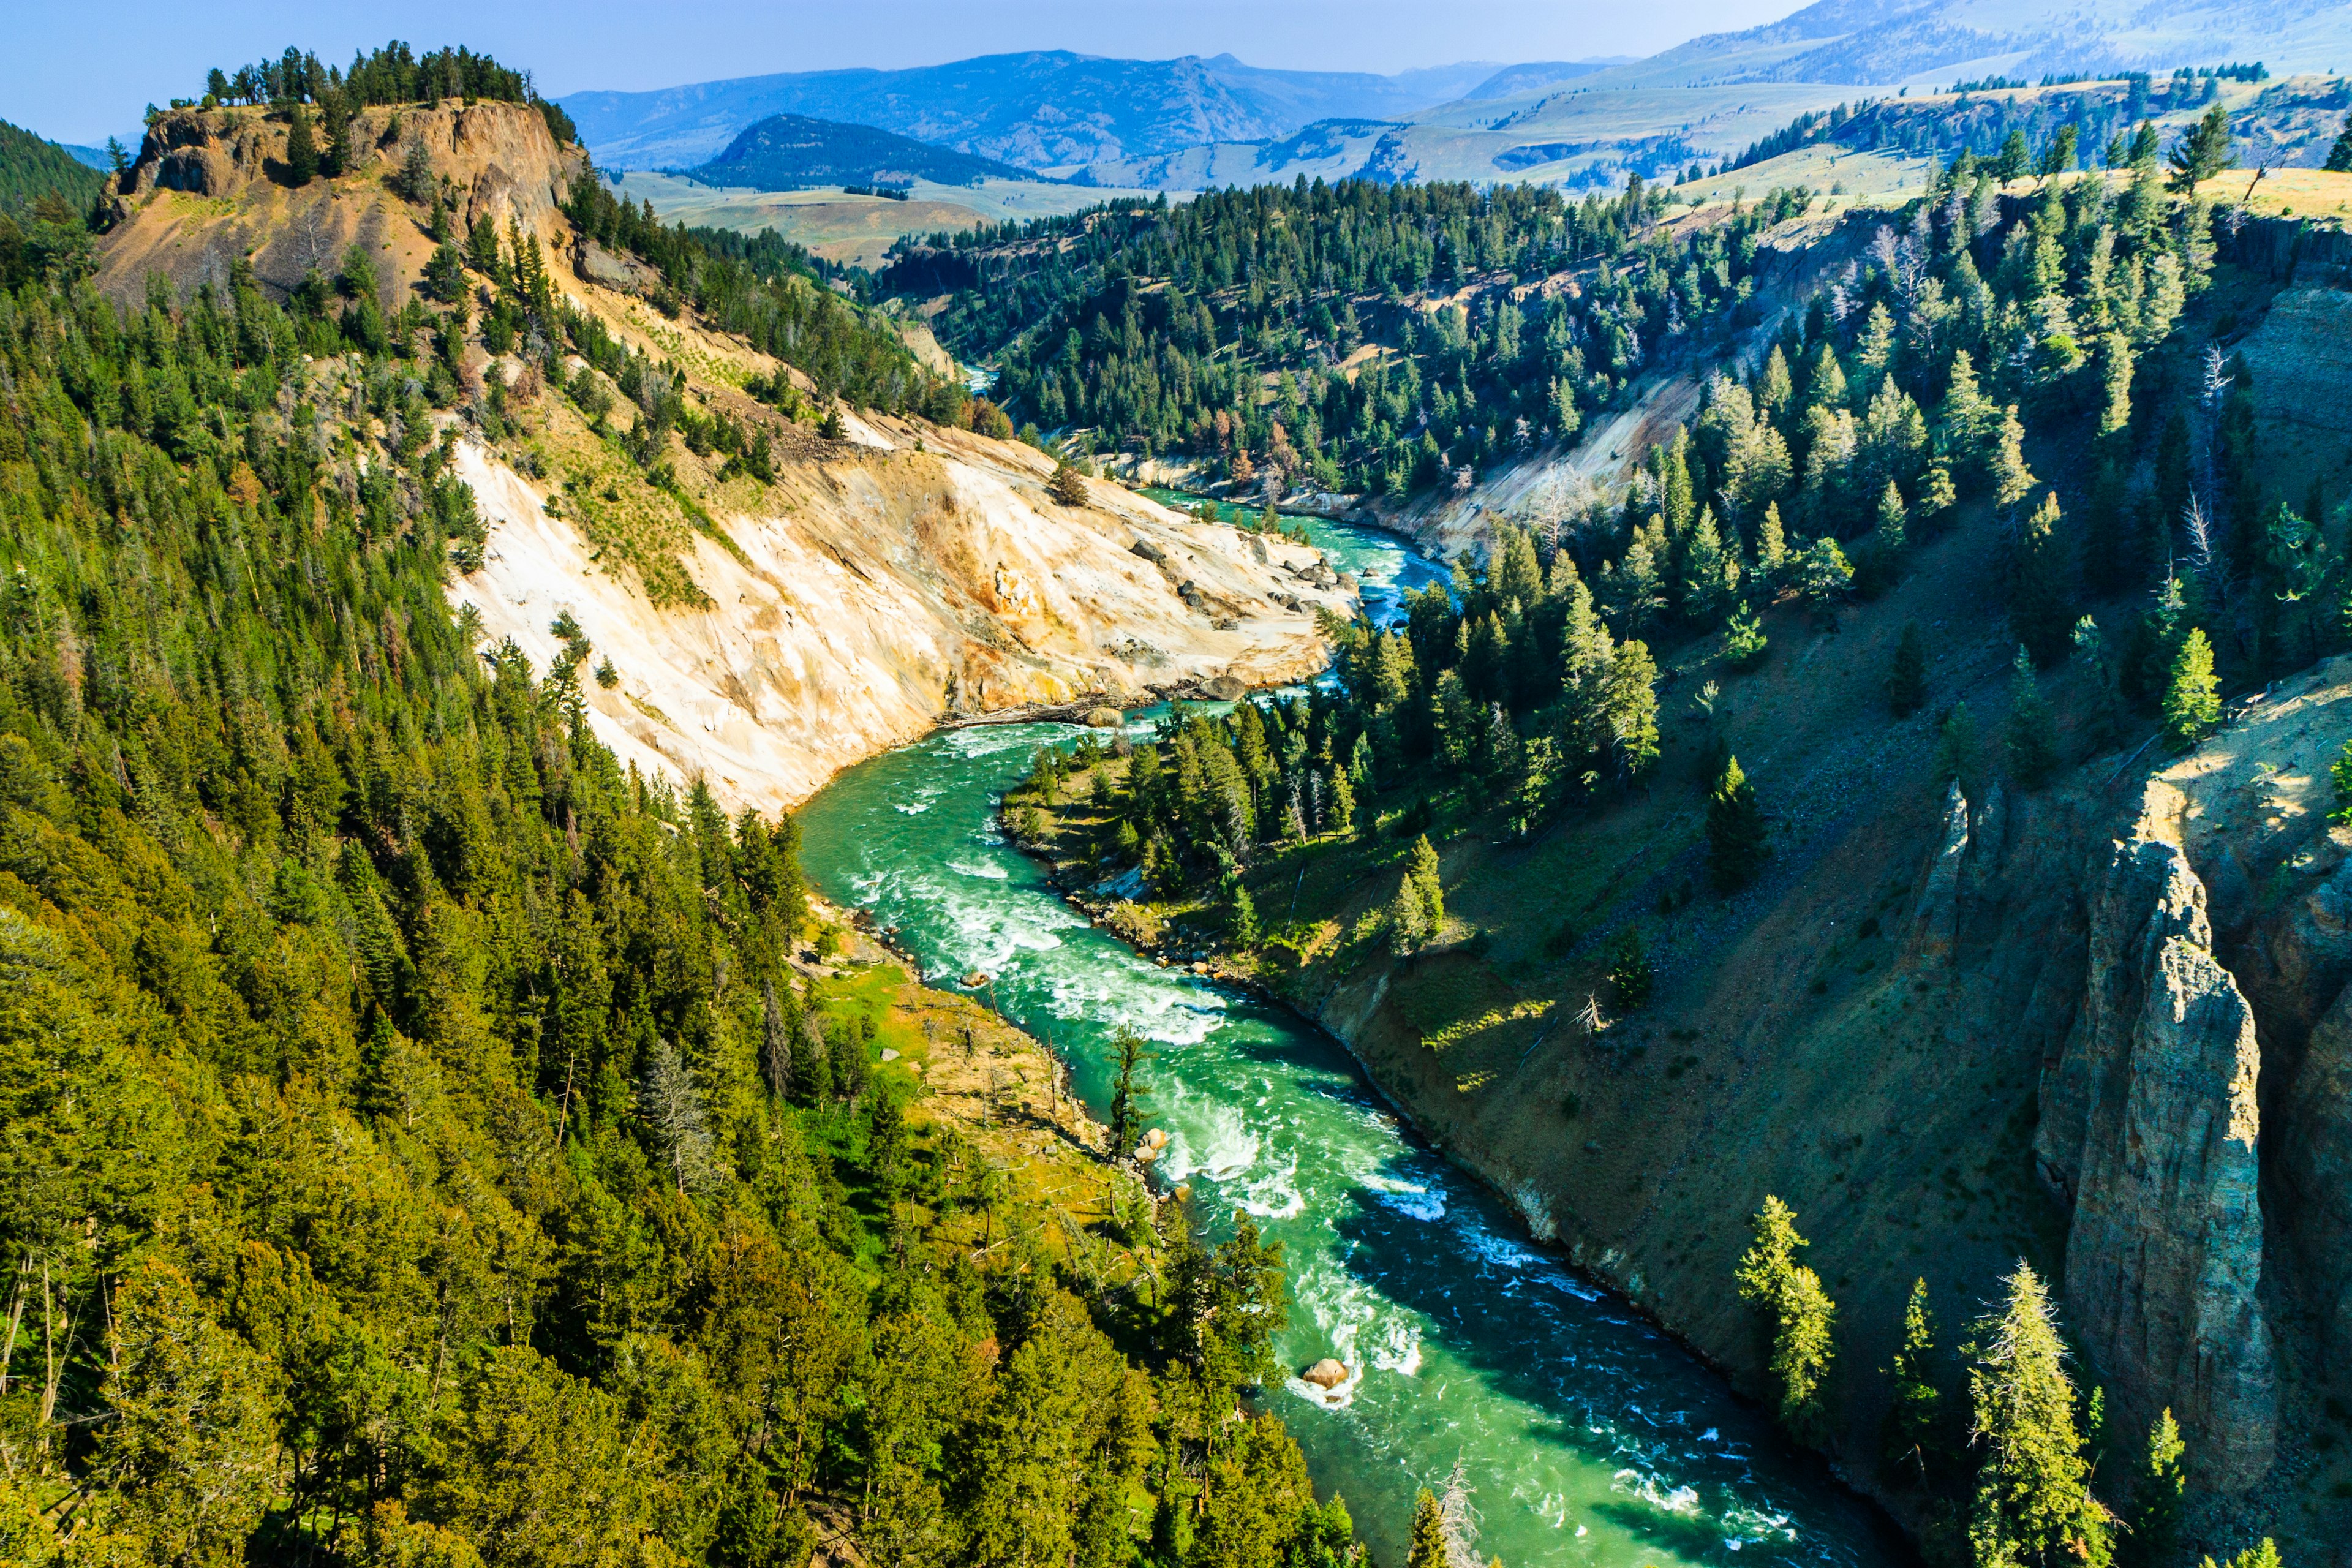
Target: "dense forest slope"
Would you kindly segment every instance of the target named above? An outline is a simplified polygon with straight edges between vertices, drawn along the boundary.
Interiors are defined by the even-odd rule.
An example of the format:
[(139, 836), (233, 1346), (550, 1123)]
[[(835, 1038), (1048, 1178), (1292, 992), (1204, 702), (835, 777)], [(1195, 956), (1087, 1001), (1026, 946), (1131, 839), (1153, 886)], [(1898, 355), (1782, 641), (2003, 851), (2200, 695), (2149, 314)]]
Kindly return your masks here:
[(971, 707), (1126, 669), (1089, 643), (1133, 608), (1173, 669), (1313, 655), (1313, 626), (1254, 627), (1276, 557), (1195, 542), (1193, 525), (1143, 509), (1097, 509), (1074, 470), (1047, 503), (1036, 454), (965, 431), (973, 405), (785, 255), (721, 255), (602, 197), (520, 77), (478, 57), (394, 49), (333, 71), (292, 50), (228, 88), (259, 102), (162, 116), (93, 232), (50, 215), (0, 256), (0, 1557), (24, 1563), (1101, 1563), (1361, 1561), (1344, 1505), (1317, 1500), (1280, 1424), (1243, 1408), (1283, 1309), (1276, 1259), (1248, 1233), (1212, 1254), (1183, 1214), (1090, 1161), (1034, 1157), (1027, 1133), (1068, 1120), (1034, 1050), (961, 1001), (913, 988), (804, 895), (791, 817), (744, 807), (613, 728), (618, 702), (656, 724), (660, 661), (794, 615), (854, 630), (866, 657), (940, 663), (879, 720), (797, 734), (767, 763), (798, 785), (937, 715), (972, 647)]
[[(1410, 527), (1455, 557), (1453, 590), (1415, 595), (1403, 626), (1343, 635), (1337, 690), (1181, 721), (1133, 755), (1044, 766), (1006, 811), (1106, 921), (1273, 989), (1343, 1036), (1412, 1115), (1579, 1258), (1735, 1371), (1913, 1523), (1933, 1558), (1999, 1562), (2004, 1539), (2093, 1561), (2237, 1551), (2275, 1534), (2292, 1556), (2327, 1553), (2345, 1519), (2342, 1232), (2326, 1193), (2345, 1134), (2332, 1018), (2344, 984), (2335, 889), (2352, 784), (2346, 648), (2344, 235), (2231, 210), (2225, 108), (2167, 160), (2152, 125), (2116, 141), (2108, 170), (2011, 180), (1963, 149), (1914, 203), (1826, 223), (1799, 193), (1683, 216), (1643, 188), (1564, 209), (1536, 197), (1266, 190), (969, 247), (972, 281), (941, 315), (980, 332), (1015, 297), (1030, 301), (1005, 353), (1018, 415), (1055, 399), (1134, 457)], [(1995, 1328), (1968, 1329), (1989, 1297), (2032, 1301), (2042, 1277), (2081, 1357), (2065, 1433), (2039, 1432), (2059, 1468), (2013, 1490)], [(2197, 1500), (2183, 1521), (2139, 1479), (2179, 1469)]]

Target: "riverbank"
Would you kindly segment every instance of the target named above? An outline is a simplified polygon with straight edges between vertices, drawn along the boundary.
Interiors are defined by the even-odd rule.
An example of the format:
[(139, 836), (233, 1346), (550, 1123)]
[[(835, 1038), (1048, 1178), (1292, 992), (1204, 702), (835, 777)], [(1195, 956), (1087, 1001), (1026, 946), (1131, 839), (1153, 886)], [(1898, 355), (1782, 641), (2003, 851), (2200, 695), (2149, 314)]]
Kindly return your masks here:
[(936, 978), (989, 974), (982, 995), (1069, 1063), (1073, 1091), (1100, 1116), (1111, 1101), (1121, 1033), (1150, 1042), (1140, 1073), (1147, 1121), (1169, 1135), (1159, 1173), (1193, 1189), (1195, 1215), (1213, 1237), (1245, 1215), (1281, 1252), (1293, 1305), (1273, 1348), (1292, 1373), (1330, 1358), (1346, 1374), (1328, 1389), (1293, 1376), (1269, 1394), (1303, 1449), (1319, 1495), (1344, 1495), (1381, 1563), (1402, 1561), (1405, 1512), (1395, 1500), (1466, 1463), (1487, 1516), (1480, 1552), (1515, 1565), (1563, 1563), (1591, 1568), (1751, 1568), (1757, 1563), (1873, 1568), (1905, 1557), (1874, 1515), (1783, 1440), (1680, 1345), (1525, 1237), (1523, 1225), (1472, 1176), (1414, 1140), (1348, 1050), (1290, 1008), (1170, 963), (1163, 968), (1097, 930), (997, 828), (998, 799), (1024, 777), (1039, 745), (1068, 743), (1073, 729), (1040, 724), (950, 731), (847, 772), (801, 813), (803, 865), (828, 897), (865, 910)]

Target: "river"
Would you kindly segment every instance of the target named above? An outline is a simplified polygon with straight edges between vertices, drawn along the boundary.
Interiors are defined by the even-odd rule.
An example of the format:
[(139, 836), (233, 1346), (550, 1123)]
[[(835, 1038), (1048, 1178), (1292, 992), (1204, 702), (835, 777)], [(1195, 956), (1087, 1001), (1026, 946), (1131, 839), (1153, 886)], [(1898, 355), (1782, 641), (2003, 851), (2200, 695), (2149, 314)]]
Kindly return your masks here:
[[(1295, 1378), (1268, 1395), (1301, 1444), (1320, 1493), (1340, 1492), (1385, 1568), (1400, 1565), (1414, 1488), (1438, 1485), (1460, 1457), (1482, 1518), (1480, 1552), (1515, 1568), (1551, 1563), (1627, 1568), (1798, 1563), (1874, 1568), (1897, 1558), (1879, 1522), (1686, 1352), (1528, 1237), (1513, 1215), (1404, 1131), (1337, 1040), (1282, 1011), (1153, 963), (1087, 924), (993, 828), (993, 805), (1042, 743), (1073, 743), (1082, 731), (1048, 723), (948, 731), (845, 772), (803, 810), (803, 864), (834, 900), (870, 910), (940, 984), (975, 970), (992, 974), (995, 1004), (1069, 1061), (1077, 1093), (1101, 1115), (1109, 1102), (1108, 1041), (1124, 1027), (1153, 1040), (1149, 1115), (1171, 1135), (1162, 1176), (1192, 1184), (1199, 1212), (1219, 1225), (1245, 1210), (1282, 1247), (1293, 1307), (1276, 1352), (1292, 1373), (1326, 1355), (1346, 1363), (1349, 1380), (1328, 1394)], [(1376, 615), (1393, 616), (1401, 592), (1443, 575), (1389, 535), (1294, 518), (1363, 588)]]

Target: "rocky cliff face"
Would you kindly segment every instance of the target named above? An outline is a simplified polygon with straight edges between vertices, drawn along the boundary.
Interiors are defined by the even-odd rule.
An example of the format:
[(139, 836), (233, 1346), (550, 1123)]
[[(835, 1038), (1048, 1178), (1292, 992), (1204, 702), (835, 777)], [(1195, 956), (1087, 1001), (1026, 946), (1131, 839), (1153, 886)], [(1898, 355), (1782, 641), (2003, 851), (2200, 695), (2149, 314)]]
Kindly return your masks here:
[(2267, 1473), (2276, 1441), (2277, 1384), (2270, 1326), (2259, 1300), (2265, 1227), (2259, 1200), (2257, 1084), (2261, 1059), (2252, 1009), (2214, 954), (2204, 891), (2177, 839), (2181, 794), (2163, 782), (2152, 784), (2134, 838), (2115, 844), (2091, 906), (2084, 1003), (2063, 1048), (2043, 1074), (2036, 1153), (2042, 1170), (2072, 1200), (2064, 1279), (2070, 1322), (2096, 1359), (2124, 1431), (2140, 1432), (2168, 1405), (2200, 1458), (2200, 1480), (2218, 1490), (2242, 1490)]
[(285, 160), (288, 125), (257, 109), (181, 110), (163, 114), (150, 126), (135, 163), (120, 183), (117, 228), (103, 249), (99, 282), (110, 292), (127, 298), (158, 272), (183, 289), (224, 279), (236, 260), (248, 259), (260, 281), (282, 293), (293, 289), (313, 266), (331, 275), (356, 244), (375, 258), (386, 289), (395, 290), (419, 273), (432, 247), (408, 207), (384, 183), (403, 164), (411, 142), (420, 143), (453, 195), (453, 216), (462, 225), (482, 216), (519, 224), (553, 249), (569, 239), (558, 208), (584, 153), (555, 144), (540, 112), (525, 104), (484, 102), (362, 110), (351, 125), (353, 169), (292, 187)]
[(1228, 678), (1249, 687), (1309, 678), (1328, 662), (1315, 610), (1352, 614), (1353, 597), (1311, 549), (1197, 522), (1103, 483), (1087, 508), (1055, 506), (1042, 493), (1052, 465), (1031, 447), (872, 419), (859, 423), (866, 439), (794, 462), (752, 510), (721, 519), (735, 549), (701, 539), (685, 566), (711, 602), (708, 608), (655, 608), (625, 575), (599, 569), (593, 546), (567, 520), (549, 516), (543, 493), (478, 446), (461, 447), (459, 464), (491, 525), (488, 562), (452, 591), (478, 612), (491, 638), (512, 637), (542, 668), (560, 652), (548, 623), (568, 610), (620, 675), (614, 689), (586, 686), (593, 728), (622, 758), (671, 779), (702, 778), (727, 803), (773, 811), (801, 803), (840, 768), (922, 734), (942, 721), (1100, 694), (1129, 700)]

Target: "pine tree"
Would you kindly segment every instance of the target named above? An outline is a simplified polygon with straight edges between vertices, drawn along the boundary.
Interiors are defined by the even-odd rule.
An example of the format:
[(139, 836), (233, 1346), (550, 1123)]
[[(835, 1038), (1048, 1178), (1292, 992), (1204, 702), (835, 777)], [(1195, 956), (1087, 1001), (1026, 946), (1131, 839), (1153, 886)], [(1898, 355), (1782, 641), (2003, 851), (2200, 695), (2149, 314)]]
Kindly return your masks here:
[(1418, 837), (1412, 851), (1409, 878), (1415, 895), (1420, 900), (1422, 928), (1432, 940), (1443, 931), (1445, 920), (1439, 857), (1424, 833)]
[(286, 162), (289, 184), (298, 188), (307, 185), (319, 174), (320, 157), (306, 109), (298, 103), (291, 111), (287, 142)]
[(715, 1177), (714, 1144), (701, 1090), (673, 1041), (657, 1037), (651, 1051), (639, 1100), (640, 1110), (666, 1151), (679, 1194), (701, 1189)]
[(2021, 644), (2013, 661), (2010, 692), (2011, 707), (2005, 738), (2010, 775), (2028, 791), (2040, 788), (2057, 768), (2059, 761), (2053, 714), (2041, 694), (2032, 659)]
[(1628, 926), (1622, 931), (1612, 950), (1608, 979), (1613, 999), (1622, 1010), (1631, 1013), (1645, 1005), (1652, 994), (1655, 976), (1637, 927)]
[(771, 1093), (779, 1102), (790, 1100), (793, 1089), (793, 1060), (791, 1039), (795, 1022), (779, 1007), (776, 989), (772, 979), (762, 982), (761, 1068)]
[(1402, 874), (1397, 889), (1383, 910), (1383, 921), (1388, 932), (1391, 951), (1397, 957), (1408, 956), (1426, 942), (1431, 933), (1425, 926), (1425, 906), (1411, 873)]
[(2197, 126), (2175, 146), (2169, 159), (2172, 171), (2169, 183), (2177, 193), (2192, 193), (2197, 184), (2234, 165), (2228, 113), (2223, 106), (2217, 104), (2209, 109)]
[(1727, 620), (1724, 636), (1723, 655), (1727, 665), (1737, 670), (1749, 670), (1761, 663), (1768, 649), (1769, 640), (1758, 615), (1748, 605), (1742, 605), (1735, 607)]
[(1965, 795), (1975, 795), (1981, 764), (1976, 722), (1965, 700), (1955, 704), (1940, 725), (1933, 769), (1937, 785), (1949, 782), (1958, 782)]
[(1058, 504), (1067, 507), (1085, 506), (1089, 499), (1084, 478), (1074, 465), (1066, 458), (1059, 460), (1048, 484), (1048, 495)]
[(2170, 1561), (2171, 1550), (2179, 1531), (2186, 1489), (2186, 1478), (2182, 1461), (2186, 1448), (2168, 1406), (2151, 1426), (2145, 1454), (2134, 1481), (2132, 1517), (2126, 1555), (2136, 1568), (2158, 1568)]
[(2074, 1424), (2074, 1388), (2066, 1372), (2055, 1315), (2042, 1280), (2022, 1260), (2010, 1278), (2006, 1303), (1978, 1323), (1969, 1379), (1973, 1435), (1983, 1451), (1968, 1531), (1979, 1568), (2005, 1563), (2029, 1568), (2104, 1568), (2111, 1554), (2107, 1512), (2088, 1491), (2088, 1466)]
[(2054, 493), (2047, 496), (2017, 535), (2010, 598), (2010, 617), (2013, 630), (2039, 665), (2049, 665), (2063, 658), (2070, 646), (2071, 631), (2075, 619), (2065, 538), (2060, 532), (2061, 513)]
[(1889, 1371), (1894, 1400), (1885, 1418), (1883, 1447), (1886, 1462), (1915, 1481), (1924, 1484), (1947, 1458), (1942, 1452), (1943, 1394), (1936, 1380), (1934, 1327), (1925, 1278), (1916, 1279), (1906, 1307), (1902, 1337)]
[(1876, 522), (1872, 537), (1873, 547), (1884, 560), (1890, 561), (1905, 549), (1908, 542), (1907, 527), (1908, 512), (1898, 486), (1891, 479), (1885, 485), (1879, 500)]
[(1230, 942), (1238, 952), (1248, 952), (1256, 949), (1262, 938), (1258, 918), (1248, 888), (1236, 878), (1234, 881), (1228, 931)]
[(1601, 706), (1608, 749), (1622, 778), (1629, 780), (1643, 773), (1658, 756), (1657, 703), (1654, 689), (1657, 670), (1645, 643), (1631, 639), (1615, 648), (1605, 679)]
[(819, 425), (818, 435), (824, 439), (834, 441), (844, 440), (847, 434), (838, 404), (829, 404)]
[(2028, 495), (2037, 482), (2021, 455), (2024, 432), (2015, 404), (2005, 408), (1999, 423), (1990, 427), (1984, 466), (1996, 506), (2005, 509), (2015, 505)]
[(1890, 709), (1896, 717), (1906, 717), (1918, 710), (1925, 700), (1927, 659), (1924, 637), (1916, 619), (1905, 622), (1886, 681), (1886, 690)]
[(2211, 646), (2201, 628), (2190, 628), (2172, 668), (2162, 707), (2163, 732), (2168, 744), (2177, 752), (2191, 750), (2220, 723), (2221, 709)]
[(1132, 1031), (1123, 1029), (1114, 1037), (1113, 1047), (1117, 1067), (1109, 1119), (1110, 1147), (1114, 1154), (1122, 1156), (1139, 1143), (1143, 1131), (1144, 1100), (1150, 1088), (1138, 1080), (1138, 1073), (1149, 1056), (1146, 1040)]
[(1424, 1488), (1418, 1490), (1410, 1533), (1406, 1568), (1449, 1568), (1444, 1517), (1439, 1500), (1434, 1493)]
[(2326, 172), (2342, 173), (2352, 173), (2352, 115), (2347, 115), (2345, 124), (2332, 145), (2324, 167)]
[(1710, 795), (1706, 822), (1710, 875), (1718, 890), (1729, 892), (1751, 881), (1769, 852), (1766, 824), (1753, 787), (1735, 757), (1728, 757)]
[(1826, 1415), (1820, 1397), (1833, 1354), (1834, 1309), (1814, 1271), (1795, 1262), (1796, 1253), (1809, 1244), (1796, 1230), (1794, 1211), (1769, 1194), (1752, 1220), (1752, 1241), (1734, 1273), (1743, 1299), (1762, 1308), (1769, 1329), (1771, 1373), (1779, 1394), (1779, 1413), (1785, 1427), (1802, 1441), (1818, 1442), (1826, 1435)]
[(1759, 529), (1756, 551), (1758, 580), (1768, 596), (1780, 584), (1787, 569), (1789, 555), (1782, 522), (1777, 502), (1768, 503)]
[(1325, 823), (1327, 830), (1343, 838), (1353, 837), (1357, 803), (1350, 770), (1335, 768), (1331, 773), (1329, 804)]

